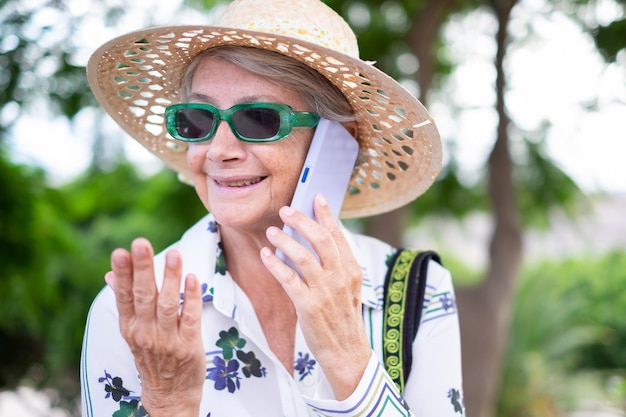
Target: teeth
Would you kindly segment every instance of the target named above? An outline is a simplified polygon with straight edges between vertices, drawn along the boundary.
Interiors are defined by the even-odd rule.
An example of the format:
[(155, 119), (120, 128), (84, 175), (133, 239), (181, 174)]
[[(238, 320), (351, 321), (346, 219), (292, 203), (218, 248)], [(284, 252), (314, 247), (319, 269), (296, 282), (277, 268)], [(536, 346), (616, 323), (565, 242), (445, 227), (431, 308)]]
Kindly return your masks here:
[(253, 179), (246, 180), (232, 181), (217, 181), (218, 184), (222, 186), (235, 187), (243, 187), (255, 184), (261, 181), (263, 179), (261, 178), (257, 178)]

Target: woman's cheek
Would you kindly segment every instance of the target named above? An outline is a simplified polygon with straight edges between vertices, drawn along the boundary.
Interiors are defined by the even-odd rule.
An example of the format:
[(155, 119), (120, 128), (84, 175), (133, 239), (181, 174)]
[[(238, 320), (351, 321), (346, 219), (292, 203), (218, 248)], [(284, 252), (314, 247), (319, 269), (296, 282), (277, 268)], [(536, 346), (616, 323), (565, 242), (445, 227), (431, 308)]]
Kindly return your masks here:
[(192, 173), (192, 174), (196, 174), (202, 167), (203, 162), (205, 158), (206, 152), (206, 146), (202, 146), (198, 144), (193, 144), (189, 144), (187, 155), (187, 163)]
[(190, 144), (187, 153), (187, 163), (189, 167), (192, 178), (194, 188), (199, 198), (207, 210), (209, 211), (207, 183), (207, 177), (204, 171), (204, 163), (206, 156), (206, 146), (201, 146), (197, 144)]

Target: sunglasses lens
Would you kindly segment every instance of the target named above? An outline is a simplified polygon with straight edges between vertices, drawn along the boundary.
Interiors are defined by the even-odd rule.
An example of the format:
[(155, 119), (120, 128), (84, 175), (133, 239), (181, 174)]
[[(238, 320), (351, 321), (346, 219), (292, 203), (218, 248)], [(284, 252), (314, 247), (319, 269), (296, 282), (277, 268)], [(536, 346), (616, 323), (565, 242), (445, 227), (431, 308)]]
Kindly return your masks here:
[(279, 132), (280, 124), (280, 115), (277, 110), (269, 108), (243, 108), (234, 112), (232, 116), (233, 123), (239, 135), (249, 139), (266, 139), (274, 137)]
[(213, 113), (207, 109), (193, 108), (184, 108), (176, 111), (175, 124), (177, 133), (182, 137), (189, 139), (198, 139), (203, 138), (209, 135), (213, 127), (215, 117)]

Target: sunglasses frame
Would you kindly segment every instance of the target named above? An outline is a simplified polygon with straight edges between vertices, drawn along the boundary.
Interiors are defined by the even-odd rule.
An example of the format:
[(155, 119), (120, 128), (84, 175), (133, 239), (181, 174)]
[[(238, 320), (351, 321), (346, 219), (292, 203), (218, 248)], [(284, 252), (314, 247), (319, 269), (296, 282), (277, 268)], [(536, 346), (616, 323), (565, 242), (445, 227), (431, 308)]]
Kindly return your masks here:
[[(316, 114), (311, 112), (295, 111), (287, 104), (266, 102), (253, 102), (251, 103), (241, 103), (224, 110), (219, 109), (209, 104), (203, 103), (181, 103), (168, 106), (165, 110), (165, 116), (166, 128), (168, 132), (173, 138), (181, 141), (194, 143), (207, 141), (213, 138), (221, 121), (227, 121), (232, 132), (238, 139), (247, 142), (270, 142), (279, 140), (288, 136), (295, 127), (313, 127), (318, 124), (320, 117)], [(267, 138), (251, 138), (241, 135), (234, 126), (233, 115), (236, 111), (243, 109), (253, 109), (256, 108), (263, 108), (278, 111), (280, 123), (278, 131), (274, 136)], [(214, 122), (208, 134), (199, 138), (188, 138), (180, 135), (177, 130), (176, 121), (176, 113), (180, 110), (187, 109), (187, 108), (207, 110), (214, 115)]]

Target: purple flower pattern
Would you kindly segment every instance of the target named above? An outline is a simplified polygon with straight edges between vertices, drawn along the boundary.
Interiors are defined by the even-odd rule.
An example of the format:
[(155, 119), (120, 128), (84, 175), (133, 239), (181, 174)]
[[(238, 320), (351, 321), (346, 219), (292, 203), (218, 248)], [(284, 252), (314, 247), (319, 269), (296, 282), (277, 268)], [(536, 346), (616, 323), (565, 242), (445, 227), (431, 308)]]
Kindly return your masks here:
[(214, 356), (212, 361), (213, 367), (208, 368), (206, 379), (214, 381), (214, 388), (219, 391), (227, 389), (229, 393), (233, 393), (241, 388), (241, 377), (239, 373), (240, 369), (245, 378), (257, 377), (258, 378), (267, 376), (267, 370), (256, 357), (255, 353), (251, 351), (245, 352), (243, 349), (248, 342), (239, 336), (238, 328), (232, 327), (226, 331), (220, 331), (218, 340), (215, 345), (222, 349), (219, 355)]
[(239, 364), (237, 360), (226, 360), (216, 355), (213, 360), (214, 367), (208, 369), (207, 379), (213, 380), (215, 389), (220, 391), (227, 388), (229, 393), (233, 393), (240, 388), (240, 383), (241, 379), (238, 374)]
[(454, 299), (450, 297), (448, 293), (444, 293), (439, 299), (439, 300), (441, 304), (441, 308), (445, 311), (447, 311), (451, 309), (454, 309), (455, 305), (455, 303)]
[(312, 357), (310, 357), (309, 353), (303, 354), (302, 352), (298, 352), (298, 357), (295, 361), (295, 365), (294, 369), (298, 372), (300, 376), (299, 381), (301, 381), (306, 377), (312, 374), (312, 372), (315, 368), (316, 362)]

